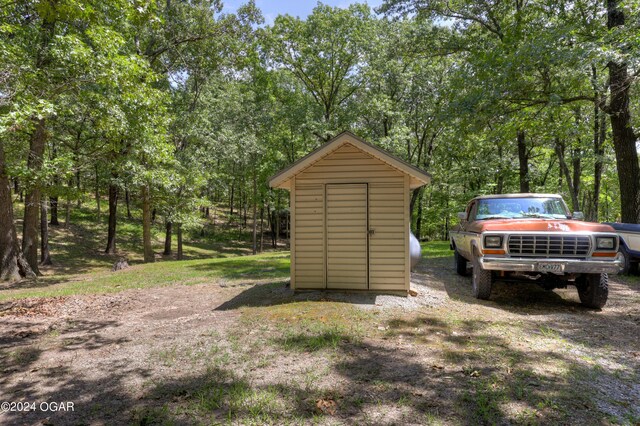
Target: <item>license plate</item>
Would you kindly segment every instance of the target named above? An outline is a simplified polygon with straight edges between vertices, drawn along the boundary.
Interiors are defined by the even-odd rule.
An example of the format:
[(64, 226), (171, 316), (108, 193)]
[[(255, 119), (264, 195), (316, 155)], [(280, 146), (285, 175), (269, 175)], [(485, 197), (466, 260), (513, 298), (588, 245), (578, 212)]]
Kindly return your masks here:
[(539, 271), (544, 272), (561, 272), (562, 270), (562, 264), (558, 263), (538, 263), (538, 267)]

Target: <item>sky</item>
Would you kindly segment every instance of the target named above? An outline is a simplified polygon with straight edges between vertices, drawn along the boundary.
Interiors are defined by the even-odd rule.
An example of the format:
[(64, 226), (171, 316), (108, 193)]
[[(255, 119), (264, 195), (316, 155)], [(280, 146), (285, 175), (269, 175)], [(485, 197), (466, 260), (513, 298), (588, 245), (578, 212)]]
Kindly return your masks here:
[[(304, 18), (310, 14), (314, 7), (318, 4), (318, 0), (255, 0), (257, 7), (261, 10), (267, 25), (270, 25), (279, 14), (287, 14)], [(322, 3), (330, 6), (342, 8), (354, 3), (367, 3), (372, 9), (382, 4), (382, 0), (323, 0)], [(223, 0), (225, 12), (234, 12), (238, 7), (246, 2), (246, 0)]]

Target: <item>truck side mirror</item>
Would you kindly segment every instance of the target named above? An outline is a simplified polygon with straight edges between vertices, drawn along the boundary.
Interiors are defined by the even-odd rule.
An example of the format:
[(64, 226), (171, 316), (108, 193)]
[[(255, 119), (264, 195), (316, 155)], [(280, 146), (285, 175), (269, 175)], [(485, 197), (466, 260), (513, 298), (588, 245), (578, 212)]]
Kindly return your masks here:
[(457, 215), (458, 219), (462, 220), (460, 221), (465, 221), (467, 217), (466, 212), (458, 212)]
[(572, 217), (573, 219), (578, 220), (584, 220), (584, 216), (583, 212), (573, 212)]

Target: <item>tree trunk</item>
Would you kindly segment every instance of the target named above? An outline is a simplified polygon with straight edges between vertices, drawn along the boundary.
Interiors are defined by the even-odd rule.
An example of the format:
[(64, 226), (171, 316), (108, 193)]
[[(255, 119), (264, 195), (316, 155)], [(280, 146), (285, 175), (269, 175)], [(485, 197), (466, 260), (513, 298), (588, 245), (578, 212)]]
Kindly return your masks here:
[[(608, 65), (609, 79), (610, 101), (608, 111), (610, 117), (620, 189), (621, 209), (621, 221), (625, 223), (640, 223), (640, 166), (638, 162), (638, 153), (636, 147), (636, 137), (632, 125), (629, 103), (630, 86), (632, 79), (628, 74), (628, 64), (611, 61)], [(607, 26), (609, 30), (625, 25), (625, 14), (619, 4), (619, 0), (607, 0), (607, 7), (608, 17)]]
[(243, 222), (242, 228), (245, 229), (247, 228), (247, 212), (248, 196), (244, 190), (241, 199), (241, 204), (243, 212)]
[[(81, 208), (82, 204), (82, 200), (81, 181), (81, 175), (79, 170), (77, 170), (75, 174), (76, 180), (76, 188), (78, 196), (77, 201), (76, 199), (77, 204), (77, 208)], [(76, 157), (77, 159), (77, 154)]]
[(40, 226), (41, 236), (40, 240), (41, 246), (41, 250), (40, 265), (51, 265), (52, 263), (49, 248), (49, 242), (48, 238), (49, 234), (48, 229), (48, 218), (47, 211), (48, 209), (46, 197), (43, 197), (41, 202), (40, 219)]
[(166, 224), (166, 228), (165, 239), (163, 255), (168, 256), (172, 254), (172, 250), (171, 246), (172, 242), (172, 222), (167, 220)]
[[(37, 251), (38, 241), (38, 219), (40, 207), (40, 188), (36, 178), (36, 182), (26, 186), (25, 203), (23, 227), (22, 252), (26, 261), (33, 272), (39, 276)], [(55, 34), (56, 16), (56, 10), (57, 5), (54, 3), (49, 5), (54, 9), (44, 16), (38, 31), (38, 46), (35, 59), (35, 70), (44, 71), (49, 62), (48, 51)], [(34, 130), (30, 139), (30, 146), (27, 161), (27, 168), (35, 179), (42, 168), (47, 135), (44, 117), (33, 117)]]
[(271, 240), (272, 240), (272, 248), (277, 248), (277, 238), (276, 231), (277, 233), (276, 224), (276, 210), (269, 212), (270, 216)]
[[(40, 208), (40, 192), (39, 183), (32, 183), (28, 189), (25, 196), (25, 204), (23, 226), (23, 234), (22, 249), (25, 258), (34, 273), (39, 275), (38, 264), (38, 230), (39, 224), (38, 219)], [(27, 167), (32, 173), (36, 174), (42, 169), (44, 151), (46, 142), (46, 136), (45, 119), (35, 119), (35, 130), (31, 137), (29, 154), (27, 162)]]
[(420, 241), (421, 235), (422, 218), (423, 208), (423, 193), (421, 193), (421, 194), (418, 201), (418, 205), (417, 218), (416, 220), (415, 235), (419, 242)]
[(260, 235), (259, 252), (263, 252), (264, 234), (264, 205), (262, 202), (260, 210)]
[(275, 240), (275, 244), (274, 248), (278, 249), (277, 248), (277, 243), (280, 236), (281, 229), (280, 210), (280, 192), (278, 192), (276, 203), (275, 220), (276, 227)]
[(576, 201), (574, 207), (576, 210), (573, 211), (581, 211), (579, 200), (580, 193), (581, 189), (581, 157), (580, 152), (573, 151), (572, 154), (573, 180), (573, 184), (572, 199)]
[(413, 217), (413, 213), (414, 211), (415, 205), (421, 194), (424, 187), (420, 187), (413, 190), (411, 194), (410, 203), (410, 207), (409, 205), (410, 211), (410, 217)]
[(58, 196), (54, 196), (56, 197), (51, 197), (49, 198), (50, 202), (50, 220), (49, 224), (53, 226), (59, 226), (58, 213), (58, 200), (59, 200)]
[(215, 234), (216, 229), (217, 211), (217, 207), (215, 203), (213, 206), (213, 210), (212, 227), (212, 233)]
[(253, 255), (257, 254), (258, 245), (257, 244), (257, 177), (254, 171), (253, 178), (253, 211), (252, 215), (253, 225), (252, 223), (253, 231)]
[[(66, 196), (65, 209), (65, 223), (64, 228), (69, 228), (70, 224), (70, 220), (71, 200), (71, 195)], [(73, 183), (71, 180), (69, 183), (69, 187), (71, 188)]]
[(601, 190), (601, 186), (603, 169), (604, 147), (604, 143), (606, 135), (606, 115), (599, 109), (597, 101), (594, 106), (594, 153), (595, 157), (594, 170), (594, 175), (593, 198), (591, 212), (589, 219), (595, 222), (599, 222), (599, 197)]
[(232, 221), (234, 202), (234, 198), (235, 182), (233, 182), (231, 186), (230, 197), (230, 204), (229, 202), (230, 208), (230, 216), (229, 220)]
[(496, 180), (495, 194), (502, 194), (504, 189), (504, 173), (503, 166), (504, 162), (503, 157), (503, 151), (502, 146), (498, 146), (497, 148), (499, 159), (500, 159), (499, 166), (497, 173)]
[(130, 209), (130, 194), (128, 190), (129, 189), (125, 189), (125, 198), (127, 217), (129, 219), (133, 218), (132, 217)]
[[(59, 198), (57, 194), (54, 196), (50, 196), (49, 200), (50, 220), (49, 225), (54, 226), (59, 226), (58, 215), (58, 202)], [(54, 142), (51, 147), (51, 152), (50, 157), (52, 161), (56, 159), (57, 155), (57, 147)], [(54, 190), (57, 190), (60, 185), (60, 180), (56, 174), (53, 179)]]
[(567, 186), (571, 196), (572, 204), (572, 211), (580, 211), (579, 204), (579, 200), (575, 185), (574, 179), (572, 179), (571, 172), (568, 167), (566, 163), (565, 156), (565, 145), (561, 142), (559, 138), (556, 138), (555, 145), (555, 149), (559, 162), (561, 174), (565, 178)]
[(109, 207), (108, 230), (108, 235), (107, 246), (104, 253), (112, 254), (116, 254), (116, 236), (117, 214), (118, 188), (115, 184), (110, 184), (108, 189), (109, 195)]
[[(449, 237), (450, 221), (449, 214), (447, 213), (445, 217), (444, 229), (444, 233), (441, 240), (445, 240)], [(449, 204), (449, 197), (446, 198), (445, 207), (445, 211), (448, 212), (450, 211)], [(449, 185), (447, 185), (447, 189), (449, 189)]]
[(97, 210), (96, 219), (97, 223), (101, 223), (101, 200), (99, 184), (99, 178), (98, 167), (96, 163), (95, 170), (96, 175), (95, 186), (95, 195)]
[(9, 179), (6, 173), (4, 154), (4, 148), (0, 139), (0, 281), (16, 281), (23, 277), (35, 278), (35, 275), (22, 255), (18, 242), (17, 233), (14, 220), (13, 206)]
[(183, 243), (182, 224), (178, 222), (177, 227), (177, 260), (182, 260), (183, 258)]
[(151, 243), (151, 203), (149, 189), (148, 185), (144, 185), (142, 189), (142, 193), (143, 221), (143, 239), (144, 259), (144, 263), (151, 263), (155, 261), (155, 258)]
[[(410, 200), (410, 210), (409, 214), (410, 220), (410, 226), (414, 226), (414, 220), (413, 221), (414, 215), (414, 211), (416, 204), (419, 204), (422, 198), (424, 187), (419, 187), (421, 188), (414, 189), (412, 192)], [(415, 227), (414, 227), (414, 231), (415, 231)]]
[(517, 141), (519, 164), (519, 171), (520, 193), (530, 193), (529, 170), (528, 164), (529, 162), (529, 153), (527, 149), (526, 143), (525, 132), (521, 130), (517, 130)]
[(96, 193), (96, 201), (97, 209), (96, 216), (96, 220), (99, 224), (101, 221), (101, 198), (99, 193), (97, 191)]

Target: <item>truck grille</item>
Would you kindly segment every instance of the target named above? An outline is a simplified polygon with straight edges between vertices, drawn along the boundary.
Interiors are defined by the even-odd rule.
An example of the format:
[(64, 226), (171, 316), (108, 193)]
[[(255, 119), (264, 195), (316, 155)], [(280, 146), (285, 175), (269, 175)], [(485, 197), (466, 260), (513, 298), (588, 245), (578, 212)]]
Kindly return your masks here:
[(510, 235), (508, 241), (508, 246), (509, 254), (523, 256), (563, 257), (585, 257), (589, 254), (591, 246), (591, 239), (587, 236), (551, 235)]

